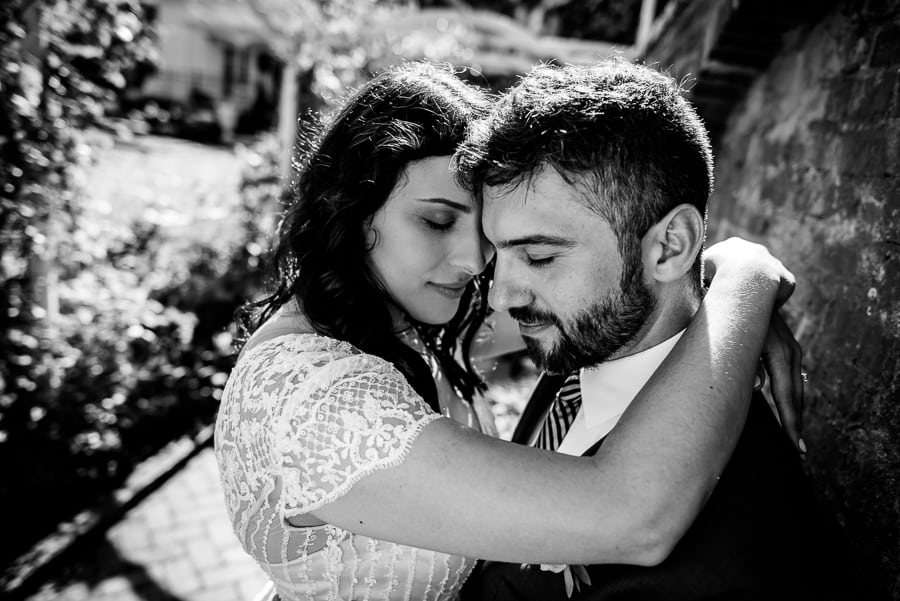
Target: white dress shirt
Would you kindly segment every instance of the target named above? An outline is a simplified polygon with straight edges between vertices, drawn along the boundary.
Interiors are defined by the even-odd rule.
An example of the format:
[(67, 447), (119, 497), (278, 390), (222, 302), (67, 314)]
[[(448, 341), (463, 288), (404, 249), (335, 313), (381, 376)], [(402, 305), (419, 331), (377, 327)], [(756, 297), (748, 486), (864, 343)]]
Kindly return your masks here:
[(580, 456), (611, 431), (637, 394), (671, 351), (684, 332), (683, 330), (668, 339), (643, 351), (581, 370), (580, 375), (582, 402), (580, 410), (557, 451), (563, 453)]

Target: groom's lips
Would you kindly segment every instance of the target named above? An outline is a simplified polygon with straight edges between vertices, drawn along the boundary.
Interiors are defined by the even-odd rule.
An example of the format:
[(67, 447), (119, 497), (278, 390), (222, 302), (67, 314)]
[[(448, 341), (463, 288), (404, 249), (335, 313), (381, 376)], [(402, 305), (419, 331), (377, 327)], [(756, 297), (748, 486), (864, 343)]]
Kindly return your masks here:
[(534, 336), (553, 324), (550, 322), (536, 322), (530, 323), (518, 321), (518, 325), (520, 332), (523, 336)]

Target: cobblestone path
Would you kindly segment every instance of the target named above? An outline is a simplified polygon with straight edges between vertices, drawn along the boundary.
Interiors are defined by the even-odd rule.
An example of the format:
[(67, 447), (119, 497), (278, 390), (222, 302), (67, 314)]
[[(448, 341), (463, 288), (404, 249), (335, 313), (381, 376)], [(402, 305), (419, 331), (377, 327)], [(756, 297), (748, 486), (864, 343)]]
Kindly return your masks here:
[(251, 601), (267, 581), (264, 573), (243, 551), (232, 531), (226, 514), (213, 451), (208, 447), (194, 457), (183, 469), (131, 511), (99, 541), (82, 548), (75, 559), (55, 578), (44, 586), (28, 601)]

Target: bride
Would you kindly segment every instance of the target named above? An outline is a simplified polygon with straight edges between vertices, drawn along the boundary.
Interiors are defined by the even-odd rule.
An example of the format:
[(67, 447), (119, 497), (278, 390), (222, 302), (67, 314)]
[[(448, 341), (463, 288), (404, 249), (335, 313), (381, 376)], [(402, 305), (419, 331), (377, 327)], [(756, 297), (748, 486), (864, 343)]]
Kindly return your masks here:
[[(659, 563), (694, 519), (735, 445), (734, 426), (745, 418), (756, 367), (776, 298), (792, 285), (778, 260), (755, 253), (736, 253), (716, 262), (714, 281), (687, 332), (619, 424), (617, 432), (594, 457), (572, 457), (494, 439), (481, 382), (468, 350), (485, 319), (491, 248), (481, 235), (479, 204), (453, 178), (450, 159), (471, 121), (487, 111), (489, 99), (445, 70), (414, 63), (384, 72), (362, 87), (324, 127), (306, 156), (275, 247), (277, 287), (261, 304), (254, 333), (243, 348), (224, 393), (216, 427), (216, 451), (230, 517), (242, 546), (266, 571), (282, 599), (455, 599), (478, 558), (531, 563)], [(711, 355), (733, 366), (730, 374), (710, 373), (695, 367)], [(678, 442), (665, 448), (647, 443), (646, 429)], [(711, 426), (696, 432), (679, 431), (693, 417)], [(707, 411), (712, 398), (729, 400), (719, 413)], [(776, 401), (788, 412), (794, 398), (783, 392)], [(776, 371), (769, 375), (783, 383), (793, 375)], [(790, 344), (770, 334), (780, 352)], [(676, 423), (665, 417), (675, 410), (685, 417)], [(641, 487), (616, 486), (625, 482), (645, 482)]]

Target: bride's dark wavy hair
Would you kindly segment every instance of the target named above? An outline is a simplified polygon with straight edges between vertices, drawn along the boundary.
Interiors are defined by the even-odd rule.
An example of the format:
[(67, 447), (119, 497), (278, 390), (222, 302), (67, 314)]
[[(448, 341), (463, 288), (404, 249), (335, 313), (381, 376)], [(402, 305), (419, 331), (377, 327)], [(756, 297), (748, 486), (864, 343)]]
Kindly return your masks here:
[[(453, 155), (465, 135), (469, 123), (485, 114), (489, 106), (487, 94), (465, 83), (449, 69), (423, 63), (410, 63), (383, 71), (348, 98), (342, 108), (325, 123), (307, 144), (275, 242), (270, 264), (275, 285), (272, 294), (246, 308), (244, 324), (252, 332), (282, 306), (295, 299), (316, 333), (348, 342), (359, 349), (391, 362), (433, 409), (438, 410), (437, 391), (431, 371), (420, 355), (398, 339), (389, 308), (389, 296), (367, 263), (366, 224), (384, 203), (411, 163), (432, 156)], [(469, 348), (488, 311), (487, 300), (488, 275), (482, 274), (471, 282), (464, 293), (456, 316), (442, 326), (413, 323), (421, 339), (439, 361), (450, 383), (468, 400), (485, 385), (470, 361)]]

